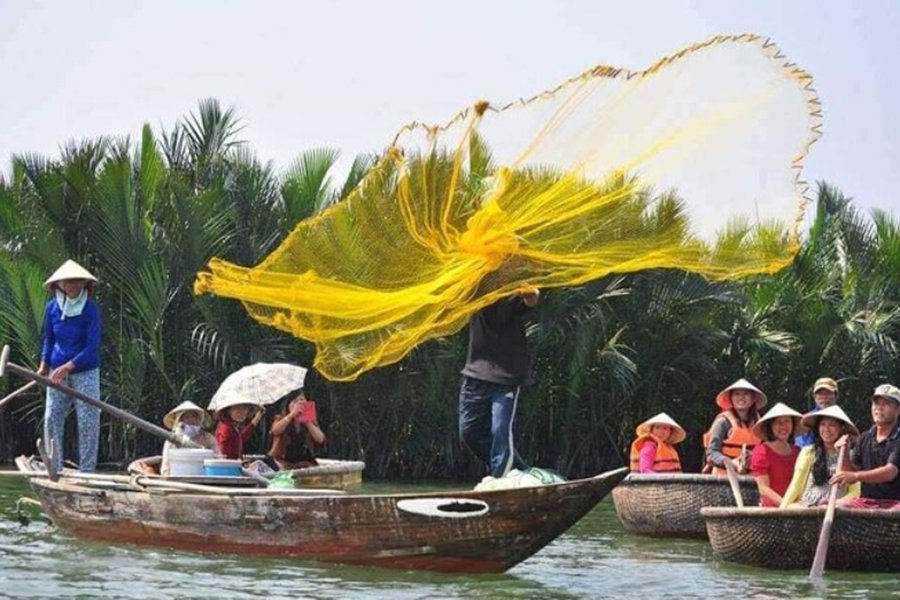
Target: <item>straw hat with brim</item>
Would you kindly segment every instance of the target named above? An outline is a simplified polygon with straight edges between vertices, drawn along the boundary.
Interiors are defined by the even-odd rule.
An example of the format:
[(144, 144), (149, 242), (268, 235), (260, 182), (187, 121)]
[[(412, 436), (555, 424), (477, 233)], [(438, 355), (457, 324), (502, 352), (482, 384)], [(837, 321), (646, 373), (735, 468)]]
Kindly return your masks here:
[(52, 291), (57, 283), (66, 280), (82, 280), (91, 284), (97, 283), (97, 278), (78, 263), (70, 259), (68, 260), (60, 267), (45, 281), (44, 286), (48, 291)]
[(760, 439), (766, 439), (765, 432), (766, 427), (765, 423), (786, 416), (793, 418), (793, 423), (794, 433), (797, 433), (798, 423), (802, 416), (801, 414), (783, 403), (777, 403), (756, 423), (751, 430), (753, 434)]
[(760, 410), (767, 405), (768, 401), (767, 397), (761, 390), (745, 379), (742, 378), (723, 390), (717, 395), (716, 400), (717, 405), (723, 410), (731, 410), (733, 407), (730, 397), (733, 390), (739, 389), (751, 391), (756, 395), (756, 408)]
[(233, 393), (217, 396), (217, 405), (214, 411), (214, 416), (217, 420), (221, 419), (227, 410), (232, 407), (240, 405), (248, 405), (251, 409), (251, 414), (263, 410), (263, 407), (256, 403), (247, 399), (244, 395)]
[(170, 429), (174, 428), (176, 421), (180, 421), (183, 414), (187, 412), (194, 412), (200, 414), (202, 426), (208, 428), (211, 426), (212, 420), (208, 412), (197, 405), (189, 401), (185, 401), (172, 410), (164, 417), (163, 421), (164, 425)]
[(859, 431), (843, 410), (838, 405), (834, 405), (818, 411), (805, 414), (801, 419), (801, 425), (808, 430), (812, 430), (817, 427), (819, 419), (826, 417), (835, 419), (849, 426), (851, 437), (855, 438), (859, 436)]
[(682, 442), (686, 437), (686, 431), (664, 412), (663, 412), (649, 419), (638, 426), (636, 432), (639, 437), (651, 434), (651, 428), (655, 425), (666, 425), (672, 427), (672, 432), (668, 443), (675, 444)]

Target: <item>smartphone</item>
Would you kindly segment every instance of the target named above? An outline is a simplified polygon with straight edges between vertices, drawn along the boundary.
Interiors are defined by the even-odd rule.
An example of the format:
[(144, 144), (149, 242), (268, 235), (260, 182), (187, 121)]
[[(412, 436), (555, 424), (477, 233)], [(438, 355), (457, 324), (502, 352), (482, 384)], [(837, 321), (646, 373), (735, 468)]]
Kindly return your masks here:
[(313, 422), (317, 420), (317, 411), (315, 402), (307, 400), (301, 403), (302, 409), (296, 420), (300, 423)]

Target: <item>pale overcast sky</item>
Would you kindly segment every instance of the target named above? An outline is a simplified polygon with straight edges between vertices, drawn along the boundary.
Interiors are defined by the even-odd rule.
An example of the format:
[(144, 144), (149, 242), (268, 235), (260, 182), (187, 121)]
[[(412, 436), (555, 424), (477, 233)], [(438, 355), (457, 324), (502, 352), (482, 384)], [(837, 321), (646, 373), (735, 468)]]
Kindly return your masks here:
[(64, 1), (0, 0), (0, 168), (8, 173), (11, 154), (35, 151), (52, 155), (65, 140), (107, 134), (137, 136), (143, 123), (169, 128), (206, 96), (235, 107), (246, 126), (242, 134), (259, 156), (283, 168), (303, 149), (324, 146), (336, 147), (348, 155), (382, 149), (407, 120), (443, 121), (461, 108), (483, 98), (497, 102), (537, 93), (599, 62), (639, 70), (663, 56), (715, 34), (752, 32), (770, 36), (788, 57), (813, 74), (825, 110), (824, 135), (806, 162), (806, 179), (834, 182), (866, 208), (877, 206), (900, 213), (900, 81), (896, 64), (900, 51), (900, 2), (889, 0), (750, 1), (732, 2), (697, 0), (547, 2), (431, 1), (286, 2), (214, 1)]

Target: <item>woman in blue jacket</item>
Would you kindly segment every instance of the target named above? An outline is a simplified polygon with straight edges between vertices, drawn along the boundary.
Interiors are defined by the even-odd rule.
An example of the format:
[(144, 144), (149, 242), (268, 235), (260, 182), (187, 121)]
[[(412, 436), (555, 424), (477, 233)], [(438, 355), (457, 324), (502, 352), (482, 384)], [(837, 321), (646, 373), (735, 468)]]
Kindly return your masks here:
[[(76, 262), (68, 259), (44, 284), (52, 296), (45, 309), (42, 351), (39, 373), (50, 377), (55, 383), (61, 383), (92, 397), (100, 398), (100, 361), (101, 317), (99, 307), (92, 297), (97, 278)], [(100, 421), (100, 409), (52, 388), (47, 388), (44, 436), (46, 445), (51, 439), (55, 442), (58, 469), (62, 469), (65, 421), (74, 401), (77, 415), (79, 446), (79, 467), (81, 471), (94, 472), (97, 462)]]

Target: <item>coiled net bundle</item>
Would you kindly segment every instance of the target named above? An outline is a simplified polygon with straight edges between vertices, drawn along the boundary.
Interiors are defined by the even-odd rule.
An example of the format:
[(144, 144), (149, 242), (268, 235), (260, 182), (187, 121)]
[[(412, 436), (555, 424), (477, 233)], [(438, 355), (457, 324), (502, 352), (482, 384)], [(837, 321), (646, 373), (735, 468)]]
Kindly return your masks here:
[(820, 109), (810, 75), (789, 62), (767, 38), (749, 35), (719, 36), (665, 58), (640, 73), (600, 65), (547, 92), (501, 106), (480, 102), (439, 127), (414, 122), (403, 127), (382, 159), (345, 199), (317, 216), (299, 223), (278, 249), (256, 267), (244, 267), (214, 259), (195, 284), (195, 291), (239, 299), (255, 319), (316, 343), (316, 368), (331, 380), (353, 380), (368, 369), (397, 362), (420, 342), (458, 332), (476, 311), (527, 286), (550, 288), (578, 285), (607, 275), (656, 268), (676, 268), (719, 280), (776, 272), (791, 262), (797, 250), (807, 202), (799, 168), (810, 146), (820, 134)]

